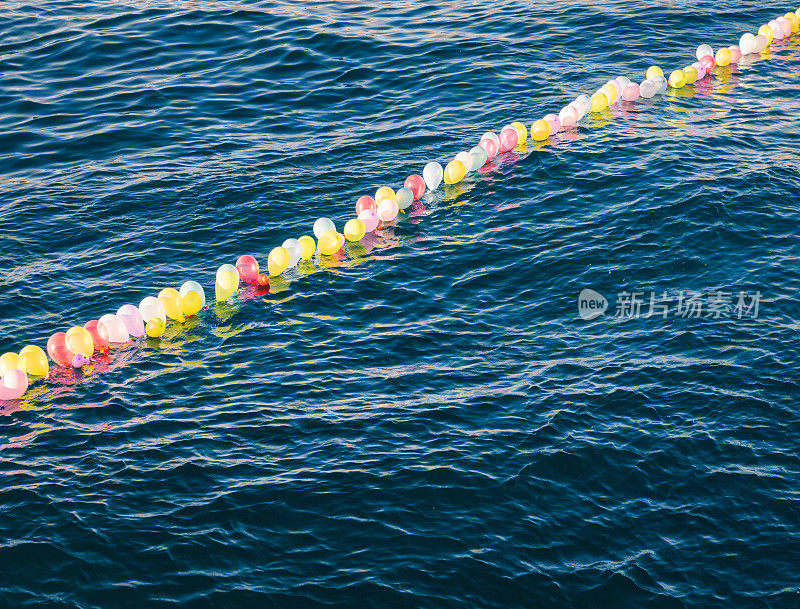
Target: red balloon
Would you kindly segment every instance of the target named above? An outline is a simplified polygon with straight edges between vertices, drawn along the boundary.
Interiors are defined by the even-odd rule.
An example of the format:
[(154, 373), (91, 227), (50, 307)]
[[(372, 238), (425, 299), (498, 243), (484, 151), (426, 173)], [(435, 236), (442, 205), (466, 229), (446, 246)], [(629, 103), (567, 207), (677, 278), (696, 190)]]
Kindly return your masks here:
[(511, 150), (518, 144), (519, 135), (516, 129), (512, 127), (510, 128), (506, 128), (502, 130), (499, 136), (500, 142), (500, 153), (506, 152)]
[(705, 68), (707, 72), (714, 69), (716, 65), (715, 59), (712, 56), (708, 55), (703, 57), (699, 60), (700, 64)]
[(66, 333), (62, 332), (57, 332), (48, 339), (47, 346), (47, 352), (53, 362), (60, 366), (71, 366), (72, 360), (74, 354), (66, 347)]
[(412, 174), (405, 180), (404, 185), (405, 188), (409, 188), (412, 192), (413, 198), (415, 200), (419, 200), (425, 192), (426, 186), (423, 178), (416, 174)]
[(377, 210), (377, 206), (375, 200), (371, 196), (365, 195), (358, 199), (355, 207), (356, 211), (356, 215), (367, 209)]
[(257, 276), (257, 282), (259, 286), (267, 286), (269, 283), (269, 279), (268, 275), (261, 273)]
[(497, 145), (493, 139), (485, 138), (480, 141), (479, 145), (485, 149), (487, 156), (487, 161), (492, 159), (498, 154), (498, 149)]
[(98, 327), (99, 321), (97, 320), (92, 320), (84, 324), (84, 328), (91, 334), (96, 352), (103, 352), (107, 351), (109, 347), (109, 343), (106, 337), (102, 335), (106, 334), (105, 327), (103, 329), (103, 333), (101, 334)]
[(259, 273), (259, 267), (258, 263), (254, 257), (249, 255), (243, 255), (238, 258), (235, 266), (239, 274), (240, 278), (244, 283), (251, 284), (255, 284)]

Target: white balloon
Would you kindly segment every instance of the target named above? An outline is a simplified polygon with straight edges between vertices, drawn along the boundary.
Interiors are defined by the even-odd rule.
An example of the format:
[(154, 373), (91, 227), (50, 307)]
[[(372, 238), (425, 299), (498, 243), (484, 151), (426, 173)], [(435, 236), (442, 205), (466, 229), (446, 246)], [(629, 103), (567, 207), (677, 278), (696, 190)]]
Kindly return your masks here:
[(696, 57), (699, 62), (704, 56), (709, 56), (714, 57), (714, 53), (712, 47), (707, 44), (701, 44), (696, 51)]
[(574, 101), (582, 107), (583, 111), (581, 114), (581, 118), (585, 117), (591, 109), (591, 101), (588, 95), (582, 94), (577, 97)]
[(487, 161), (487, 157), (486, 150), (481, 146), (475, 146), (468, 152), (472, 158), (472, 164), (473, 170), (477, 170), (481, 168)]
[(423, 178), (429, 190), (435, 190), (441, 183), (443, 176), (443, 167), (437, 162), (430, 162), (423, 168)]
[(291, 238), (284, 241), (282, 245), (290, 254), (290, 261), (289, 268), (295, 267), (298, 263), (301, 257), (302, 253), (302, 246), (298, 240), (293, 238)]
[[(124, 321), (114, 314), (104, 314), (98, 321), (98, 332), (110, 342), (117, 343), (123, 343), (128, 341), (129, 336)], [(161, 305), (163, 310), (163, 306), (156, 298), (155, 300)]]
[(656, 86), (656, 94), (662, 94), (666, 91), (667, 87), (667, 80), (662, 76), (657, 76), (649, 80), (651, 80)]
[(404, 187), (399, 189), (396, 193), (395, 200), (400, 210), (404, 210), (411, 206), (414, 200), (413, 193), (409, 188)]
[(574, 125), (580, 117), (580, 112), (576, 105), (570, 104), (561, 109), (558, 116), (562, 126), (569, 127)]
[(741, 36), (739, 43), (740, 49), (743, 55), (753, 54), (756, 50), (757, 43), (756, 38), (752, 33), (747, 32)]
[(619, 76), (614, 79), (621, 85), (620, 91), (624, 91), (625, 88), (630, 84), (631, 84), (631, 80), (628, 78), (624, 76)]
[(586, 113), (585, 107), (580, 103), (574, 100), (567, 105), (575, 108), (578, 114), (578, 121), (585, 117)]
[(773, 39), (778, 40), (783, 39), (784, 35), (783, 29), (781, 25), (776, 19), (771, 19), (768, 23), (773, 32)]
[(460, 161), (464, 166), (467, 173), (472, 171), (472, 156), (466, 151), (461, 151), (456, 155), (454, 160)]
[(763, 52), (766, 48), (768, 44), (768, 40), (765, 36), (761, 35), (756, 35), (756, 50), (755, 52), (759, 53)]
[(649, 99), (653, 97), (656, 94), (657, 86), (652, 80), (648, 79), (642, 81), (640, 85), (640, 94), (642, 98)]
[(196, 292), (201, 296), (202, 306), (205, 307), (205, 295), (204, 290), (198, 282), (194, 281), (185, 281), (181, 286), (179, 290), (180, 295), (182, 299), (190, 292)]
[(333, 221), (329, 218), (323, 217), (316, 220), (313, 226), (313, 230), (315, 237), (319, 240), (323, 234), (331, 230), (336, 230)]
[(146, 297), (140, 302), (139, 309), (140, 313), (145, 324), (153, 319), (160, 318), (166, 325), (166, 315), (164, 305), (158, 298), (152, 297)]
[(223, 273), (230, 272), (236, 273), (238, 277), (238, 271), (234, 265), (228, 264), (222, 264), (218, 269), (215, 277), (217, 282), (219, 282), (220, 277)]

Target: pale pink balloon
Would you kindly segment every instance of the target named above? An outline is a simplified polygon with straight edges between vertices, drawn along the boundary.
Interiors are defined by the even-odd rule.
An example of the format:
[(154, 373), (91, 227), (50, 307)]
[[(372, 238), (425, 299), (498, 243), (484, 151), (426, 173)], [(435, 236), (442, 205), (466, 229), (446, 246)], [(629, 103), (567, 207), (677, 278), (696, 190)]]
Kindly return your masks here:
[(691, 64), (698, 72), (698, 80), (703, 78), (705, 77), (707, 72), (704, 66), (698, 61)]
[(498, 146), (493, 139), (485, 138), (480, 140), (479, 145), (485, 149), (487, 157), (487, 161), (491, 160), (497, 155), (498, 151)]
[(28, 387), (28, 379), (26, 373), (19, 370), (10, 370), (5, 373), (0, 381), (0, 400), (12, 400), (20, 398), (26, 391)]
[(639, 85), (635, 83), (631, 83), (625, 87), (624, 91), (622, 96), (624, 101), (628, 102), (632, 102), (637, 100), (640, 96), (640, 89)]
[(550, 113), (542, 118), (550, 125), (550, 134), (552, 135), (558, 132), (561, 128), (561, 123), (558, 116), (556, 114)]
[(515, 127), (508, 126), (502, 129), (499, 136), (500, 142), (500, 147), (499, 152), (502, 153), (512, 150), (518, 144), (519, 134)]
[(361, 211), (358, 215), (358, 219), (364, 223), (366, 232), (369, 233), (373, 232), (378, 226), (379, 220), (376, 210), (370, 209)]
[(737, 63), (741, 60), (742, 54), (740, 48), (736, 45), (732, 45), (727, 48), (731, 51), (732, 57), (731, 63)]
[(776, 19), (782, 31), (783, 37), (788, 38), (791, 34), (791, 24), (786, 17), (782, 16)]
[(100, 317), (98, 325), (98, 332), (110, 343), (123, 343), (128, 341), (129, 336), (126, 325), (122, 319), (113, 314), (106, 314)]
[(395, 219), (399, 212), (399, 208), (395, 200), (391, 199), (384, 199), (378, 206), (377, 214), (379, 219), (385, 222), (389, 222)]
[(118, 318), (123, 321), (130, 336), (136, 337), (140, 337), (144, 335), (144, 325), (140, 311), (135, 305), (127, 304), (119, 308), (116, 314)]
[(574, 126), (579, 119), (579, 114), (577, 109), (573, 105), (568, 105), (561, 109), (559, 113), (559, 119), (563, 127), (567, 127)]

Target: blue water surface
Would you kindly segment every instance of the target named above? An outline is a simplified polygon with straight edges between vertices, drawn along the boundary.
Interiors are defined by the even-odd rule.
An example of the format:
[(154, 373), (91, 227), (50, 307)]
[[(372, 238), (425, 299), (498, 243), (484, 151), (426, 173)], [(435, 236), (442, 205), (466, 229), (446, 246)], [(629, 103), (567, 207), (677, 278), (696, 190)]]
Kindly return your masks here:
[[(81, 371), (58, 371), (0, 410), (0, 607), (402, 607), (415, 608), (800, 607), (800, 356), (798, 352), (800, 269), (800, 51), (795, 37), (677, 92), (615, 107), (520, 153), (508, 153), (460, 184), (428, 194), (402, 218), (348, 249), (346, 257), (305, 264), (273, 281), (268, 295), (249, 288), (152, 340), (120, 346)], [(621, 74), (640, 81), (651, 63), (669, 70), (691, 64), (697, 44), (726, 45), (793, 7), (741, 1), (455, 2), (82, 2), (18, 0), (0, 5), (0, 23), (0, 352), (12, 351), (193, 278), (212, 291), (215, 268), (249, 252), (261, 261), (285, 239), (307, 233), (319, 215), (346, 222), (358, 197), (474, 146), (483, 133), (519, 119), (527, 125)], [(587, 287), (608, 299), (607, 313), (587, 322), (578, 313), (578, 294)], [(650, 296), (672, 303), (664, 315), (650, 312)]]

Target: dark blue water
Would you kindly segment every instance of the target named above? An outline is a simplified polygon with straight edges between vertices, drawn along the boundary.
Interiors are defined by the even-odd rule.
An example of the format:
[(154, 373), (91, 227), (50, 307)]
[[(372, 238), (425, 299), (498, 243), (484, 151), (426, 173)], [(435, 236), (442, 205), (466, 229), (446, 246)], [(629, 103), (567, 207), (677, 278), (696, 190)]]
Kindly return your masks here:
[[(154, 340), (129, 343), (81, 372), (61, 372), (33, 386), (19, 403), (3, 403), (0, 426), (0, 607), (772, 607), (800, 608), (800, 356), (798, 352), (800, 268), (800, 52), (796, 38), (673, 94), (596, 115), (548, 142), (502, 158), (483, 174), (428, 197), (339, 262), (304, 266), (274, 282), (268, 296), (247, 290)], [(732, 2), (476, 3), (128, 2), (9, 2), (0, 7), (0, 312), (0, 352), (13, 350), (192, 278), (211, 290), (215, 268), (249, 252), (261, 260), (285, 239), (307, 233), (318, 216), (349, 219), (356, 198), (472, 147), (482, 133), (518, 119), (528, 124), (620, 74), (639, 81), (653, 62), (668, 71), (692, 63), (697, 44), (726, 45), (791, 8)], [(609, 299), (607, 314), (587, 322), (578, 315), (578, 293), (590, 287)], [(672, 304), (666, 315), (648, 314), (651, 294)], [(728, 307), (715, 316), (709, 298), (720, 291)], [(640, 292), (641, 309), (627, 307), (625, 293)], [(706, 307), (685, 312), (689, 296)]]

